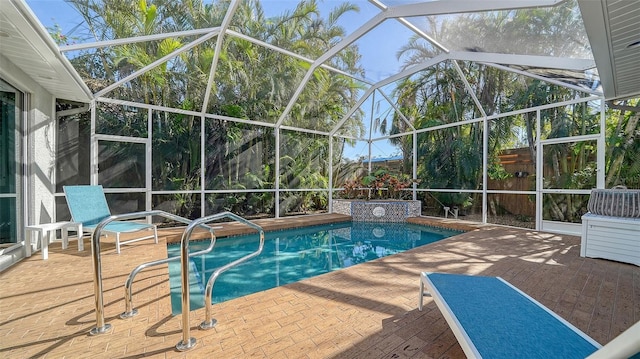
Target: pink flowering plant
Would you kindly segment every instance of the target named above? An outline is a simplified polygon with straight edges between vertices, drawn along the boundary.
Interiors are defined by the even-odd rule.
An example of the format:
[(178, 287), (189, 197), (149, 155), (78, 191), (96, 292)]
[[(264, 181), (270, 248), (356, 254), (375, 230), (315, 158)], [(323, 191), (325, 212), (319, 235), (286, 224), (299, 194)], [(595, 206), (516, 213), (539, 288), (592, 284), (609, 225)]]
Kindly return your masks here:
[(409, 192), (403, 190), (411, 187), (414, 182), (408, 175), (391, 173), (384, 169), (380, 169), (359, 179), (345, 181), (343, 185), (342, 197), (348, 199), (404, 199), (409, 196)]

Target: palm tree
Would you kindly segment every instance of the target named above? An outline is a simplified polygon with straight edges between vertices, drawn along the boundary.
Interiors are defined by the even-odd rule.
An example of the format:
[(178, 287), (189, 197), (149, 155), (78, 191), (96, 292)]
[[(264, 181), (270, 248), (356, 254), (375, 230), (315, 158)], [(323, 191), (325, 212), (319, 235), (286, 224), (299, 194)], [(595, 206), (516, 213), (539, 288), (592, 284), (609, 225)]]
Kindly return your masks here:
[[(584, 35), (574, 37), (567, 41), (566, 34), (579, 34), (584, 33), (576, 30), (580, 23), (576, 10), (565, 4), (552, 10), (541, 9), (464, 14), (443, 19), (429, 18), (427, 25), (433, 38), (445, 44), (452, 44), (468, 50), (511, 53), (511, 48), (517, 47), (533, 54), (551, 53), (568, 55), (584, 52), (587, 41)], [(418, 153), (419, 159), (418, 175), (423, 185), (435, 188), (477, 189), (482, 182), (481, 153), (482, 128), (477, 124), (453, 127), (420, 134), (418, 141)], [(406, 113), (414, 114), (413, 120), (416, 129), (452, 123), (465, 119), (478, 118), (481, 114), (468, 95), (452, 63), (445, 62), (435, 66), (401, 82), (397, 89), (398, 106)], [(526, 79), (508, 72), (472, 63), (458, 63), (484, 110), (488, 115), (574, 98), (576, 93), (557, 86)], [(535, 113), (529, 113), (520, 118), (505, 118), (491, 123), (489, 137), (489, 157), (494, 159), (494, 169), (500, 174), (497, 156), (507, 143), (512, 143), (514, 124), (524, 125), (532, 159), (535, 159), (535, 125)], [(558, 136), (561, 131), (573, 131), (582, 124), (592, 123), (587, 111), (575, 106), (571, 109), (554, 109), (553, 121), (549, 123), (551, 136)], [(438, 54), (439, 49), (419, 37), (413, 37), (396, 55), (405, 59), (405, 67), (410, 67)], [(579, 152), (584, 159), (591, 153), (584, 147)], [(555, 32), (539, 31), (544, 28), (559, 29)], [(440, 195), (444, 201), (451, 201), (450, 195)], [(575, 166), (585, 165), (585, 160), (577, 160)], [(565, 161), (567, 155), (558, 157)]]
[[(202, 102), (214, 54), (214, 39), (186, 52), (113, 91), (115, 95), (130, 100), (198, 111), (205, 104), (208, 112), (253, 121), (276, 120), (303, 76), (307, 65), (297, 60), (263, 48), (244, 39), (226, 35), (219, 60), (211, 98), (208, 104)], [(204, 170), (199, 168), (199, 143), (200, 119), (192, 116), (154, 112), (154, 127), (153, 140), (154, 152), (153, 173), (154, 189), (241, 188), (270, 187), (275, 180), (273, 131), (267, 128), (207, 119), (204, 123), (208, 156)], [(88, 0), (71, 0), (84, 18), (88, 32), (96, 40), (130, 37), (155, 33), (219, 26), (230, 2), (224, 1), (207, 4), (200, 0), (174, 1), (160, 0), (149, 6), (145, 1), (106, 0), (99, 3)], [(341, 15), (358, 9), (350, 4), (341, 4), (325, 18), (320, 17), (317, 1), (303, 1), (291, 12), (266, 20), (260, 1), (243, 1), (234, 15), (230, 29), (296, 52), (310, 58), (316, 58), (344, 36), (344, 31), (337, 22)], [(183, 46), (190, 39), (172, 38), (157, 42), (134, 43), (85, 53), (74, 60), (87, 78), (94, 78), (98, 89), (125, 77), (144, 66)], [(317, 93), (302, 95), (300, 110), (291, 115), (297, 126), (311, 128), (315, 123), (335, 124), (355, 100), (354, 81), (322, 71), (317, 74), (320, 80), (314, 88), (327, 98), (317, 102)], [(319, 178), (316, 182), (302, 185), (322, 186), (328, 177), (326, 164), (320, 163), (313, 153), (326, 147), (326, 141), (315, 140), (309, 143), (305, 135), (295, 141), (306, 146), (307, 151), (297, 152), (295, 159), (298, 168), (307, 168), (309, 178)], [(119, 133), (123, 117), (107, 106), (100, 129), (104, 133)], [(351, 47), (332, 60), (332, 65), (357, 72), (357, 49)], [(199, 184), (201, 170), (205, 171), (206, 184)], [(146, 129), (141, 129), (137, 135), (146, 137)], [(330, 105), (338, 100), (343, 106)]]
[(605, 187), (610, 188), (618, 185), (622, 185), (631, 188), (640, 189), (640, 140), (638, 134), (638, 124), (640, 121), (640, 98), (611, 102), (608, 105), (607, 130), (606, 176)]

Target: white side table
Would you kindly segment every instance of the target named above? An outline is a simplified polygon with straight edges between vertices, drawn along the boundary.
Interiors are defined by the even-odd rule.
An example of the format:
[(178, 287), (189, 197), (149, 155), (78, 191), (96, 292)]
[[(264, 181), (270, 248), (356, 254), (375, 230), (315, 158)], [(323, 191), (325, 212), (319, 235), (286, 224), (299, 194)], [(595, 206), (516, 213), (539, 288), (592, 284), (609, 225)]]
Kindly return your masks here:
[(41, 242), (42, 259), (48, 259), (48, 243), (54, 239), (56, 231), (60, 228), (62, 235), (62, 248), (67, 250), (68, 244), (68, 233), (69, 229), (76, 229), (78, 236), (78, 251), (83, 251), (84, 249), (82, 223), (65, 221), (63, 222), (50, 223), (26, 226), (25, 228), (26, 236), (25, 244), (26, 256), (30, 258), (32, 250), (31, 246), (32, 240), (32, 233), (36, 231), (37, 237), (37, 241)]

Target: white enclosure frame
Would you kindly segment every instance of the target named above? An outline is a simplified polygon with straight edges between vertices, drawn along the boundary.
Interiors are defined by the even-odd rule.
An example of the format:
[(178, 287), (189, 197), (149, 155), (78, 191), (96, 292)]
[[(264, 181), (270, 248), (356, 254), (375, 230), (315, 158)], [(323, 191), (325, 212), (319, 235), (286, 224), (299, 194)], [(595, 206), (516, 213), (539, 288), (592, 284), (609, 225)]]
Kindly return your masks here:
[[(66, 52), (119, 45), (144, 41), (154, 41), (177, 36), (199, 36), (195, 40), (93, 94), (91, 106), (91, 184), (98, 184), (97, 153), (97, 141), (101, 140), (146, 143), (146, 189), (104, 189), (108, 192), (119, 193), (146, 191), (146, 210), (151, 210), (152, 196), (156, 194), (198, 193), (201, 200), (201, 215), (205, 216), (205, 195), (213, 193), (250, 192), (274, 192), (276, 219), (281, 216), (279, 208), (281, 192), (301, 191), (328, 192), (328, 212), (333, 210), (333, 161), (329, 161), (329, 188), (297, 189), (282, 190), (279, 182), (280, 164), (280, 133), (282, 129), (309, 133), (328, 137), (329, 154), (332, 158), (334, 153), (333, 143), (335, 138), (349, 138), (338, 134), (343, 125), (349, 120), (370, 96), (375, 96), (377, 92), (388, 101), (399, 116), (410, 128), (410, 132), (375, 138), (360, 138), (355, 140), (367, 141), (370, 147), (373, 142), (401, 136), (412, 136), (413, 141), (412, 175), (417, 178), (417, 135), (424, 132), (479, 122), (483, 122), (483, 188), (478, 190), (454, 189), (418, 189), (415, 182), (412, 189), (413, 199), (420, 192), (465, 192), (482, 194), (482, 223), (487, 222), (487, 194), (507, 193), (536, 195), (536, 229), (564, 232), (575, 234), (579, 233), (579, 229), (542, 221), (542, 196), (546, 193), (566, 193), (585, 194), (587, 190), (546, 190), (542, 188), (542, 165), (538, 166), (536, 191), (499, 191), (487, 190), (488, 120), (536, 111), (538, 131), (540, 127), (540, 110), (570, 104), (591, 101), (602, 101), (600, 134), (595, 135), (548, 140), (536, 139), (538, 159), (537, 163), (541, 163), (542, 147), (548, 144), (586, 140), (596, 140), (598, 147), (598, 170), (597, 187), (604, 187), (604, 99), (600, 92), (580, 87), (508, 67), (507, 65), (529, 66), (580, 71), (595, 67), (594, 60), (560, 58), (548, 56), (516, 55), (475, 52), (450, 51), (411, 24), (404, 18), (425, 15), (450, 14), (467, 12), (554, 6), (562, 2), (557, 0), (523, 0), (516, 3), (503, 0), (490, 0), (479, 2), (455, 1), (437, 1), (388, 7), (378, 0), (369, 1), (382, 11), (343, 39), (317, 59), (309, 59), (289, 51), (231, 30), (228, 25), (240, 1), (232, 1), (220, 27), (152, 35), (60, 47), (60, 52)], [(273, 190), (204, 190), (205, 174), (201, 171), (201, 189), (189, 191), (152, 191), (151, 166), (152, 111), (163, 111), (194, 116), (203, 122), (210, 118), (273, 128), (275, 132), (275, 182)], [(275, 123), (267, 123), (207, 113), (208, 101), (214, 81), (223, 36), (237, 37), (274, 51), (308, 62), (310, 66), (285, 108)], [(201, 111), (190, 111), (122, 100), (106, 97), (111, 91), (217, 35), (216, 48)], [(416, 129), (402, 111), (394, 106), (389, 95), (383, 91), (383, 87), (436, 65), (444, 61), (451, 61), (466, 90), (466, 95), (470, 96), (482, 117), (429, 128)], [(442, 53), (417, 65), (375, 83), (349, 74), (324, 64), (328, 60), (388, 19), (394, 19), (437, 47)], [(566, 102), (488, 116), (456, 61), (471, 61), (547, 82), (585, 93), (586, 97)], [(350, 77), (369, 87), (338, 123), (328, 132), (300, 128), (284, 125), (285, 120), (317, 67), (323, 68), (334, 73)], [(135, 107), (148, 110), (148, 137), (144, 139), (96, 134), (96, 102)], [(205, 162), (204, 128), (202, 124), (201, 129), (201, 169)]]

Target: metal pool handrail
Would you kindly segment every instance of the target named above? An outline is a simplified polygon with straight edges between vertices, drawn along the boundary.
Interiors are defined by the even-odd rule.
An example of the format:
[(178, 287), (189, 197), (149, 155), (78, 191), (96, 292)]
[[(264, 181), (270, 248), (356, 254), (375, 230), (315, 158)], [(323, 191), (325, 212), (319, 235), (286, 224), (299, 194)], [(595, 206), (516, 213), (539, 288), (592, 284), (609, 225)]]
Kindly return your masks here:
[(90, 330), (91, 335), (103, 334), (109, 332), (112, 326), (105, 322), (104, 313), (104, 308), (103, 289), (101, 267), (100, 242), (100, 236), (104, 227), (113, 221), (118, 220), (133, 219), (154, 216), (159, 216), (187, 224), (192, 224), (191, 220), (159, 210), (147, 211), (116, 215), (113, 215), (101, 221), (96, 227), (93, 233), (91, 246), (92, 250), (92, 258), (94, 277), (94, 291), (96, 314), (96, 327)]
[[(119, 315), (123, 319), (132, 317), (138, 314), (138, 310), (133, 307), (133, 292), (132, 287), (135, 276), (141, 271), (149, 267), (159, 265), (173, 261), (177, 261), (181, 259), (177, 256), (166, 258), (160, 260), (152, 261), (144, 263), (136, 267), (130, 274), (125, 283), (125, 311)], [(211, 240), (208, 247), (200, 251), (192, 253), (188, 256), (192, 257), (208, 253), (212, 250), (216, 242), (216, 237), (213, 229), (218, 229), (223, 227), (206, 227), (211, 235)]]
[[(260, 235), (260, 243), (259, 250), (253, 256), (259, 254), (262, 250), (264, 242), (264, 231), (261, 227), (241, 217), (230, 212), (224, 212), (197, 219), (192, 222), (188, 225), (183, 234), (181, 242), (181, 269), (182, 299), (182, 316), (183, 338), (176, 346), (176, 350), (185, 351), (193, 348), (196, 344), (195, 338), (190, 337), (190, 308), (189, 275), (189, 241), (191, 234), (195, 228), (211, 221), (226, 218), (230, 218), (242, 223), (259, 231)], [(235, 266), (244, 259), (240, 259), (226, 265), (220, 268)], [(211, 300), (206, 301), (210, 304)], [(206, 297), (210, 298), (210, 295)]]
[(260, 240), (258, 250), (223, 266), (214, 271), (214, 272), (208, 280), (205, 292), (205, 320), (200, 324), (199, 328), (205, 330), (213, 328), (217, 321), (212, 318), (212, 293), (215, 282), (219, 275), (229, 269), (258, 255), (262, 252), (264, 245), (264, 230), (259, 226), (245, 220), (240, 217), (237, 217), (245, 224), (259, 231)]

